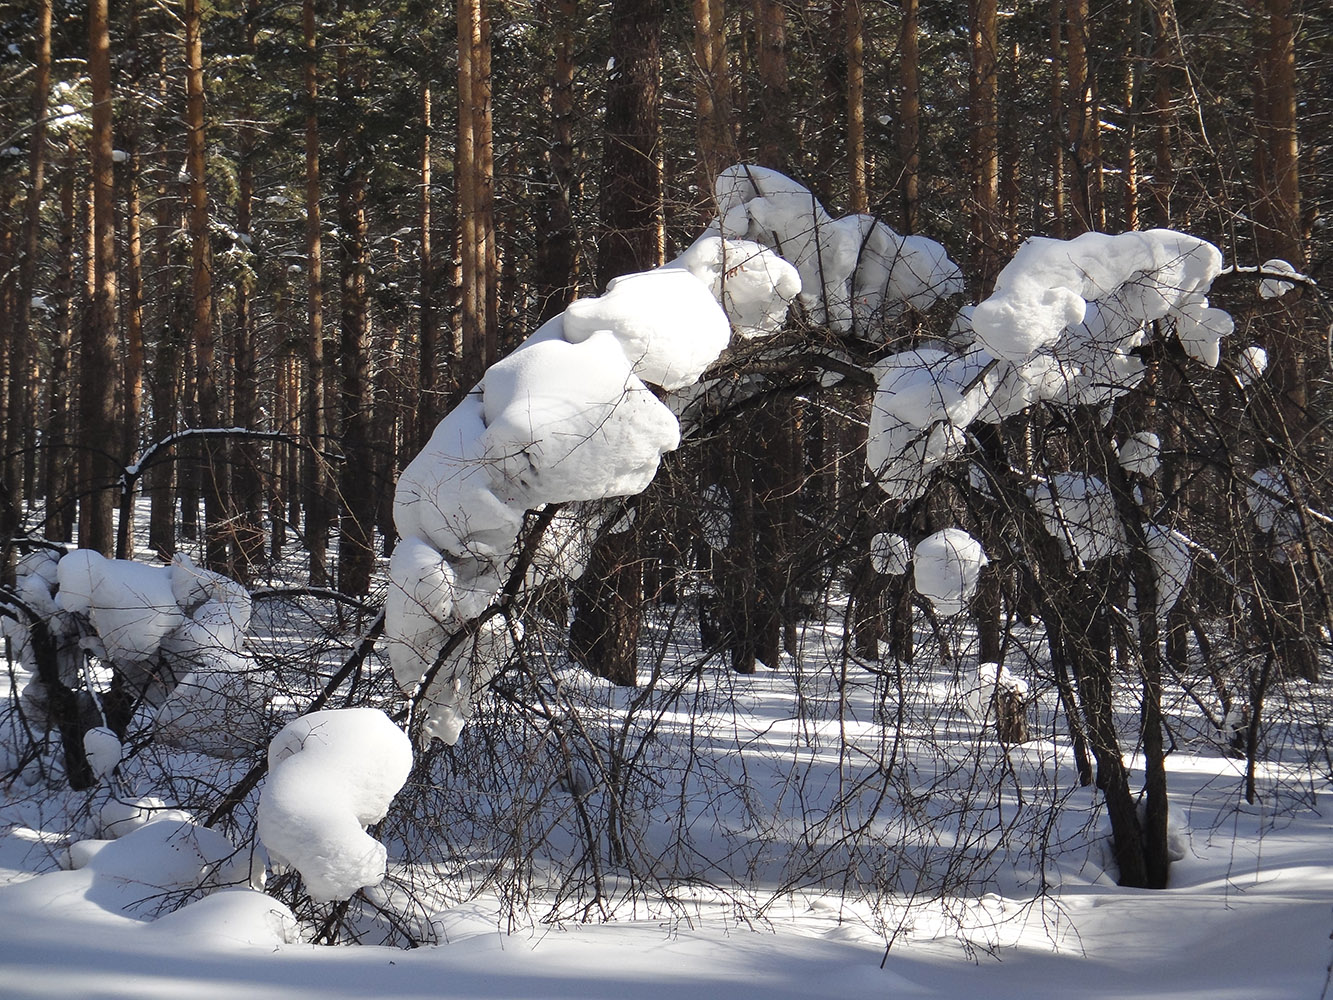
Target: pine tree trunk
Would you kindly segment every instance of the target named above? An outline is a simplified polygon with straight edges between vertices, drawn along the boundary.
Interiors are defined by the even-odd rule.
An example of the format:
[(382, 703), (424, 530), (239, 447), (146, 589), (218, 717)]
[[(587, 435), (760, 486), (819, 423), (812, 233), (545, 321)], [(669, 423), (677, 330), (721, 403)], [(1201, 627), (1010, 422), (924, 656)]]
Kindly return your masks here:
[(866, 154), (864, 99), (865, 79), (864, 54), (864, 20), (861, 0), (846, 0), (844, 13), (846, 38), (847, 74), (847, 146), (849, 185), (848, 210), (853, 213), (865, 213), (869, 211), (869, 183)]
[(338, 587), (344, 594), (363, 595), (368, 593), (374, 562), (373, 534), (375, 515), (374, 479), (370, 437), (371, 405), (369, 371), (370, 320), (367, 293), (368, 249), (367, 242), (365, 140), (357, 97), (364, 92), (367, 80), (360, 42), (340, 46), (337, 85), (338, 102), (342, 109), (343, 127), (337, 146), (339, 172), (338, 193), (341, 258), (340, 267), (341, 305), (340, 316), (341, 424), (339, 436), (343, 456), (338, 485), (342, 506), (338, 554)]
[(39, 0), (36, 22), (35, 68), (33, 72), (31, 105), (33, 124), (29, 138), (28, 185), (21, 233), (16, 307), (10, 335), (10, 378), (5, 437), (5, 479), (10, 491), (9, 500), (16, 512), (21, 511), (32, 485), (24, 474), (27, 449), (32, 443), (32, 415), (27, 406), (30, 369), (30, 328), (33, 297), (35, 293), (41, 230), (41, 213), (45, 190), (47, 101), (50, 89), (52, 0)]
[[(230, 562), (237, 579), (247, 581), (264, 556), (265, 543), (262, 513), (263, 500), (260, 467), (262, 456), (256, 440), (240, 439), (231, 446), (232, 490), (236, 510)], [(237, 285), (235, 295), (233, 380), (233, 425), (250, 430), (259, 430), (259, 388), (255, 325), (250, 284), (243, 278)], [(252, 125), (244, 124), (238, 131), (238, 182), (236, 216), (236, 231), (248, 240), (251, 236), (256, 134)], [(245, 48), (252, 59), (256, 56), (258, 11), (255, 0), (247, 0)], [(253, 110), (246, 108), (247, 122), (253, 115)]]
[(60, 195), (61, 215), (58, 254), (59, 263), (55, 290), (58, 309), (56, 320), (57, 336), (52, 348), (47, 411), (43, 475), (46, 510), (44, 536), (49, 540), (63, 543), (72, 540), (71, 504), (74, 493), (69, 461), (70, 397), (69, 373), (74, 339), (73, 319), (76, 216), (73, 155), (66, 159), (60, 175)]
[(899, 186), (902, 207), (901, 224), (905, 234), (916, 234), (919, 224), (920, 130), (920, 94), (918, 28), (918, 0), (904, 0), (900, 38), (899, 84), (901, 92), (899, 107), (897, 144), (902, 166), (901, 180)]
[(329, 579), (327, 551), (331, 518), (331, 502), (328, 466), (321, 452), (327, 447), (328, 407), (324, 336), (322, 229), (320, 166), (320, 131), (318, 113), (318, 57), (314, 0), (303, 0), (302, 10), (306, 112), (305, 131), (305, 189), (307, 281), (306, 380), (304, 419), (304, 434), (314, 450), (304, 460), (302, 490), (305, 506), (304, 529), (309, 562), (308, 577), (312, 587), (326, 586)]
[[(661, 30), (665, 12), (662, 0), (615, 0), (612, 10), (611, 45), (616, 58), (608, 80), (603, 152), (601, 219), (603, 235), (599, 246), (597, 276), (600, 285), (616, 276), (655, 267), (661, 263), (659, 240), (662, 188), (658, 151)], [(595, 544), (589, 568), (579, 583), (571, 639), (590, 671), (624, 685), (635, 683), (642, 583), (637, 529), (627, 533), (605, 536)]]
[(93, 271), (92, 307), (85, 331), (80, 360), (80, 412), (83, 441), (81, 469), (82, 491), (79, 524), (79, 545), (111, 556), (115, 542), (113, 524), (117, 467), (113, 450), (121, 448), (115, 380), (106, 375), (118, 369), (117, 288), (112, 121), (112, 98), (107, 0), (90, 0), (88, 15), (90, 49), (88, 66), (93, 100), (90, 154), (93, 182), (92, 223)]
[(997, 53), (998, 49), (997, 0), (970, 0), (970, 74), (969, 78), (972, 173), (974, 261), (982, 295), (988, 294), (999, 268), (998, 175)]
[(552, 142), (544, 158), (547, 172), (543, 202), (544, 237), (537, 250), (537, 292), (540, 302), (539, 325), (561, 313), (578, 293), (576, 242), (572, 205), (576, 192), (573, 143), (575, 59), (574, 27), (578, 8), (577, 0), (560, 0), (551, 13), (554, 42), (554, 71), (552, 75), (550, 106)]
[(435, 306), (435, 270), (432, 235), (433, 217), (432, 194), (432, 91), (428, 79), (423, 79), (420, 92), (421, 122), (419, 193), (419, 248), (418, 261), (419, 277), (418, 300), (419, 327), (418, 350), (418, 404), (415, 416), (415, 432), (412, 436), (417, 447), (424, 447), (434, 430), (440, 410), (437, 399), (439, 362), (438, 324)]

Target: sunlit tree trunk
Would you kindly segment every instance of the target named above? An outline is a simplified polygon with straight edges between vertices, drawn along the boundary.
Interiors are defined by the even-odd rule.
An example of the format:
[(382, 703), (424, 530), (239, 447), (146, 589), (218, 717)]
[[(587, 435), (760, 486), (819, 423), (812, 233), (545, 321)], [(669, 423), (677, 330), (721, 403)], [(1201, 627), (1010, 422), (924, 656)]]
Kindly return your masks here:
[(987, 294), (998, 270), (999, 252), (998, 201), (998, 156), (997, 67), (998, 33), (996, 0), (970, 0), (969, 15), (970, 48), (970, 131), (971, 139), (974, 260), (982, 295)]
[(694, 0), (694, 54), (697, 77), (695, 93), (696, 125), (699, 164), (698, 177), (699, 198), (704, 218), (711, 218), (714, 208), (712, 204), (712, 187), (717, 174), (735, 160), (735, 145), (731, 131), (732, 91), (727, 51), (725, 0)]
[(460, 280), (461, 301), (459, 319), (461, 330), (460, 386), (465, 389), (479, 380), (486, 367), (496, 359), (498, 347), (498, 257), (494, 245), (493, 211), (494, 169), (492, 149), (489, 20), (484, 0), (460, 0), (458, 7), (458, 134), (456, 178), (461, 251)]
[(21, 231), (17, 293), (9, 348), (10, 378), (5, 440), (6, 463), (5, 479), (10, 491), (9, 501), (17, 513), (32, 485), (24, 474), (26, 447), (31, 444), (32, 419), (27, 406), (30, 360), (30, 325), (39, 251), (47, 153), (46, 130), (46, 109), (50, 89), (52, 0), (39, 0), (36, 17), (35, 64), (32, 80), (31, 106), (33, 125), (29, 138), (28, 185)]
[(93, 184), (93, 221), (91, 239), (93, 251), (92, 307), (80, 355), (81, 483), (85, 493), (80, 504), (79, 545), (111, 556), (115, 541), (113, 526), (117, 465), (114, 452), (121, 448), (116, 394), (117, 380), (106, 375), (118, 369), (117, 288), (112, 124), (112, 98), (107, 0), (91, 0), (88, 10), (89, 46), (88, 66), (93, 102), (90, 150)]
[(438, 323), (435, 305), (435, 265), (433, 249), (432, 156), (432, 132), (433, 120), (432, 89), (423, 67), (423, 77), (420, 87), (420, 102), (419, 203), (418, 306), (419, 326), (418, 349), (418, 405), (414, 416), (416, 445), (424, 446), (433, 432), (440, 408), (438, 404), (439, 361)]
[(844, 13), (846, 38), (847, 74), (847, 148), (849, 187), (848, 209), (854, 213), (864, 213), (869, 211), (869, 184), (866, 153), (864, 97), (865, 83), (864, 46), (864, 20), (861, 0), (846, 0)]

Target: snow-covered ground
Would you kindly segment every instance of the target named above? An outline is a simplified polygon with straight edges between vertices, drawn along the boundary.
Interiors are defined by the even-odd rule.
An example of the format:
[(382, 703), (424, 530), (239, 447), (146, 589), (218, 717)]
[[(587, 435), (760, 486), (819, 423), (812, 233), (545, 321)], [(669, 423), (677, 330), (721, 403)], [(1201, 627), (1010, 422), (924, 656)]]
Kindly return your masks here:
[[(1293, 701), (1272, 744), (1292, 762), (1260, 768), (1261, 803), (1243, 802), (1243, 764), (1227, 756), (1180, 701), (1172, 730), (1179, 741), (1169, 763), (1180, 858), (1166, 891), (1125, 890), (1114, 885), (1095, 793), (1073, 783), (1052, 693), (1035, 682), (1034, 741), (1005, 752), (968, 717), (963, 671), (913, 668), (890, 684), (850, 664), (844, 678), (831, 630), (811, 626), (802, 659), (750, 678), (732, 676), (712, 662), (699, 670), (672, 641), (644, 652), (665, 653), (648, 705), (563, 667), (550, 677), (582, 724), (617, 732), (638, 712), (653, 719), (651, 749), (677, 804), (644, 803), (635, 834), (662, 861), (671, 830), (689, 830), (688, 844), (711, 879), (671, 884), (669, 903), (642, 888), (617, 898), (616, 867), (607, 865), (611, 920), (584, 923), (552, 910), (538, 890), (519, 907), (456, 866), (437, 886), (440, 904), (423, 923), (434, 943), (413, 949), (304, 944), (286, 905), (246, 887), (226, 888), (174, 911), (203, 870), (240, 882), (263, 861), (245, 845), (235, 857), (207, 831), (164, 821), (107, 844), (75, 847), (77, 868), (69, 870), (71, 841), (99, 834), (112, 786), (75, 795), (29, 770), (0, 793), (0, 989), (2, 997), (742, 997), (922, 996), (927, 997), (1320, 997), (1333, 955), (1333, 821), (1325, 810), (1330, 772), (1314, 731), (1299, 726), (1300, 702)], [(123, 765), (118, 794), (146, 794), (154, 770), (170, 766), (223, 785), (235, 764), (148, 749)], [(391, 884), (423, 884), (422, 848), (388, 836)], [(506, 724), (502, 705), (485, 705), (459, 748)], [(492, 791), (469, 789), (461, 757), (439, 776), (460, 802)], [(885, 694), (900, 685), (905, 712), (901, 746)], [(685, 759), (707, 761), (686, 778), (671, 769)], [(370, 895), (392, 910), (392, 892)], [(558, 834), (541, 849), (560, 854)]]

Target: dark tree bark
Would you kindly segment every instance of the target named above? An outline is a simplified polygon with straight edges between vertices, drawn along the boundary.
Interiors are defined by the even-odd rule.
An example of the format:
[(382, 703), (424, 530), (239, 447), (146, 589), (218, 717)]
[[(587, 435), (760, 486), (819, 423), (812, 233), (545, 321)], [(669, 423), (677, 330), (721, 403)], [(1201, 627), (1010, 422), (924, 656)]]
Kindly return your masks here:
[(316, 29), (316, 0), (303, 0), (302, 12), (306, 114), (305, 127), (305, 239), (307, 283), (306, 378), (304, 432), (313, 447), (304, 463), (302, 489), (305, 505), (305, 543), (309, 559), (308, 575), (311, 586), (325, 587), (329, 580), (327, 552), (331, 517), (331, 499), (328, 467), (321, 454), (327, 443), (328, 421), (327, 381), (325, 367), (320, 148), (320, 126), (318, 114), (318, 55)]
[[(661, 70), (661, 33), (665, 11), (662, 0), (616, 0), (612, 9), (611, 47), (616, 59), (609, 73), (603, 147), (601, 221), (603, 234), (598, 253), (597, 281), (603, 285), (615, 276), (651, 268), (661, 263), (661, 175), (659, 167), (659, 94)], [(619, 684), (635, 684), (642, 581), (637, 529), (604, 537), (595, 544), (590, 567), (579, 584), (571, 639), (588, 669)]]

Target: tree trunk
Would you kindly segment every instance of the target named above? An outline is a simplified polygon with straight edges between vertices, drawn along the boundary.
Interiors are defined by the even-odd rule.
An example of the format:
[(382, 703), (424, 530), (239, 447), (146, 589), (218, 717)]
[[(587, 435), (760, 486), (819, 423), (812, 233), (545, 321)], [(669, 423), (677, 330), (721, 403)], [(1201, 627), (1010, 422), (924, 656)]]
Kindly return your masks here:
[(735, 159), (735, 146), (731, 131), (731, 84), (727, 53), (725, 5), (723, 0), (694, 0), (694, 50), (697, 78), (695, 93), (696, 121), (696, 139), (698, 146), (698, 195), (704, 219), (711, 219), (713, 212), (713, 184), (718, 173)]
[(342, 505), (338, 555), (338, 587), (344, 594), (366, 595), (374, 565), (375, 477), (370, 473), (374, 466), (370, 437), (371, 405), (369, 371), (370, 316), (367, 295), (368, 248), (367, 243), (365, 141), (360, 104), (366, 86), (365, 55), (359, 40), (340, 45), (337, 78), (337, 97), (342, 113), (342, 130), (337, 146), (339, 172), (338, 195), (341, 260), (340, 265), (341, 302), (340, 317), (341, 420), (340, 439), (343, 456), (339, 479), (339, 493)]
[(988, 294), (999, 268), (998, 183), (998, 162), (997, 63), (998, 37), (996, 0), (970, 0), (969, 11), (970, 48), (970, 130), (971, 134), (974, 260), (982, 296)]
[(307, 323), (306, 342), (307, 382), (305, 395), (304, 434), (314, 450), (305, 457), (302, 490), (305, 502), (305, 540), (309, 561), (308, 575), (311, 586), (326, 586), (329, 579), (327, 554), (331, 516), (331, 501), (328, 468), (322, 453), (327, 444), (328, 399), (325, 366), (320, 161), (320, 133), (318, 113), (318, 57), (314, 0), (303, 0), (302, 15), (305, 62), (304, 77), (306, 108), (305, 135), (305, 189), (307, 281)]
[(918, 0), (904, 0), (900, 38), (899, 86), (901, 90), (897, 141), (902, 171), (899, 187), (902, 207), (901, 223), (905, 234), (915, 234), (919, 226), (920, 128), (920, 98), (918, 24)]
[(432, 91), (428, 78), (422, 78), (420, 94), (421, 120), (419, 191), (419, 278), (418, 301), (419, 326), (418, 349), (418, 404), (415, 416), (415, 443), (418, 448), (425, 446), (434, 430), (441, 408), (438, 404), (439, 359), (438, 324), (435, 306), (435, 271), (432, 237)]
[[(260, 466), (262, 456), (257, 440), (240, 439), (231, 446), (232, 492), (236, 509), (230, 561), (233, 573), (241, 581), (247, 581), (264, 556), (263, 502)], [(259, 430), (259, 392), (255, 324), (252, 305), (252, 290), (248, 281), (243, 277), (237, 284), (235, 296), (233, 382), (233, 425), (250, 430)], [(253, 109), (246, 107), (246, 123), (238, 131), (238, 183), (236, 217), (237, 232), (248, 241), (252, 235), (252, 211), (256, 131), (248, 122), (253, 116)], [(247, 0), (245, 16), (246, 50), (253, 59), (257, 51), (258, 9), (255, 0)]]
[(80, 382), (81, 435), (85, 438), (81, 461), (83, 499), (80, 506), (79, 545), (111, 556), (115, 542), (113, 526), (117, 464), (112, 450), (121, 447), (115, 379), (106, 375), (118, 369), (117, 288), (112, 121), (112, 101), (107, 0), (90, 0), (88, 18), (90, 47), (88, 67), (93, 100), (90, 154), (93, 182), (93, 216), (92, 237), (94, 277), (92, 307), (81, 351)]
[(849, 188), (848, 206), (851, 213), (865, 213), (869, 211), (869, 183), (866, 152), (864, 101), (865, 78), (864, 55), (864, 20), (861, 0), (846, 0), (844, 11), (846, 38), (847, 76), (847, 145)]
[[(615, 276), (651, 268), (661, 263), (658, 231), (660, 226), (662, 186), (658, 152), (659, 135), (660, 41), (665, 10), (662, 0), (615, 0), (612, 10), (611, 45), (616, 58), (608, 79), (602, 167), (601, 223), (603, 234), (599, 247), (597, 277), (602, 286)], [(637, 649), (642, 580), (636, 532), (604, 536), (594, 547), (589, 570), (580, 581), (571, 638), (585, 654), (585, 666), (598, 675), (623, 684), (633, 684), (637, 675)]]
[(59, 263), (55, 288), (58, 312), (56, 319), (56, 339), (52, 349), (47, 410), (43, 475), (46, 510), (44, 536), (50, 541), (69, 542), (72, 535), (71, 503), (74, 492), (70, 469), (69, 433), (70, 425), (69, 373), (74, 339), (73, 319), (76, 216), (73, 155), (66, 160), (60, 175), (60, 196), (61, 214), (58, 256)]
[(550, 104), (552, 142), (544, 157), (547, 172), (542, 213), (545, 232), (537, 251), (537, 281), (540, 304), (538, 323), (544, 323), (562, 312), (578, 293), (577, 256), (572, 201), (576, 194), (573, 145), (575, 56), (574, 29), (578, 6), (577, 0), (560, 0), (551, 13), (555, 49)]
[(9, 360), (10, 364), (8, 405), (5, 417), (5, 478), (14, 510), (20, 513), (31, 486), (24, 475), (26, 450), (31, 444), (32, 416), (27, 406), (30, 354), (29, 348), (32, 301), (35, 291), (41, 228), (41, 212), (45, 189), (46, 149), (46, 111), (50, 88), (52, 0), (40, 0), (37, 11), (35, 58), (31, 102), (33, 125), (29, 139), (28, 182), (20, 242), (17, 300), (10, 337)]

